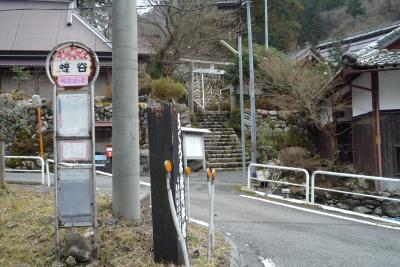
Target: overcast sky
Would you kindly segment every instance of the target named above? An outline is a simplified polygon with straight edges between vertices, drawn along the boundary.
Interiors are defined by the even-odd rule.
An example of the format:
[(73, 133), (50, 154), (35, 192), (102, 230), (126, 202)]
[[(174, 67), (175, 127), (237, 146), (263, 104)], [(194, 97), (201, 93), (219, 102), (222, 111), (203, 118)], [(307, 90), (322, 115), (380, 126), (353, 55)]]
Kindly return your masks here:
[[(146, 0), (137, 0), (137, 6), (141, 6), (146, 5)], [(139, 9), (138, 11), (139, 13), (143, 13), (147, 10), (143, 9)]]

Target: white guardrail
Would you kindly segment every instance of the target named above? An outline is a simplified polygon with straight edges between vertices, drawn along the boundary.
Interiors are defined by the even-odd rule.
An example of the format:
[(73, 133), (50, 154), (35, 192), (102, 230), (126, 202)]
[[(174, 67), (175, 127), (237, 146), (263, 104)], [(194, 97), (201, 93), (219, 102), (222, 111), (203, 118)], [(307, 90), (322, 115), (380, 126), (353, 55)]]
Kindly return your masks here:
[[(32, 172), (30, 173), (40, 172), (41, 174), (41, 182), (43, 186), (45, 183), (45, 163), (43, 158), (38, 156), (5, 156), (6, 159), (16, 159), (35, 160), (39, 160), (41, 163), (41, 170), (29, 170), (11, 169), (7, 169), (4, 171), (11, 172), (25, 172), (27, 173)], [(47, 183), (49, 187), (50, 185), (50, 181), (48, 176)]]
[(399, 183), (400, 179), (372, 176), (352, 174), (342, 173), (323, 171), (315, 171), (311, 177), (311, 203), (314, 204), (315, 202), (315, 190), (318, 190), (339, 193), (353, 195), (362, 196), (372, 198), (387, 200), (393, 201), (400, 202), (400, 199), (384, 197), (370, 194), (359, 193), (325, 188), (315, 186), (315, 179), (317, 175), (333, 176), (340, 178), (349, 178), (362, 179), (378, 181)]
[[(49, 180), (50, 178), (50, 174), (54, 175), (55, 174), (50, 172), (49, 164), (52, 163), (54, 164), (54, 160), (50, 159), (49, 159), (47, 160), (46, 161), (46, 172)], [(67, 163), (63, 162), (65, 163), (59, 163), (60, 165), (65, 166), (71, 166), (69, 167), (78, 166), (91, 166), (91, 164), (83, 164), (71, 163)], [(104, 176), (111, 177), (112, 177), (112, 174), (110, 173), (105, 172), (96, 170), (96, 173)], [(101, 164), (96, 164), (96, 166), (104, 166)], [(146, 184), (147, 186), (147, 183)]]
[[(50, 180), (50, 175), (54, 175), (54, 173), (51, 173), (50, 170), (50, 163), (53, 163), (54, 165), (54, 161), (53, 159), (49, 159), (47, 160), (46, 161), (46, 167), (47, 179)], [(59, 165), (70, 167), (79, 166), (92, 166), (92, 164), (83, 164), (73, 163), (69, 163), (61, 162), (63, 163), (59, 163)], [(102, 172), (100, 171), (96, 171), (96, 173), (108, 176), (112, 176), (111, 174)]]
[[(251, 180), (255, 180), (265, 182), (270, 182), (274, 183), (281, 184), (296, 186), (306, 188), (306, 201), (309, 202), (310, 184), (310, 176), (307, 170), (300, 168), (288, 167), (272, 165), (257, 164), (251, 163), (248, 168), (248, 177), (247, 186), (250, 191), (250, 184)], [(288, 182), (272, 180), (270, 179), (259, 178), (251, 177), (251, 173), (252, 167), (258, 168), (271, 169), (288, 171), (299, 172), (304, 174), (305, 176), (305, 184), (300, 184)]]

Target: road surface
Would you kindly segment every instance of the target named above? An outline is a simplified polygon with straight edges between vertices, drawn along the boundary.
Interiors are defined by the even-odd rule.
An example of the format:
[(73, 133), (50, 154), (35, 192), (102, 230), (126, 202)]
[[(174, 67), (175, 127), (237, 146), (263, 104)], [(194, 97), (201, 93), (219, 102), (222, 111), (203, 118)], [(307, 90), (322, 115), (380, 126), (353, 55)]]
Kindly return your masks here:
[[(241, 183), (240, 173), (220, 173), (216, 187), (215, 214), (215, 225), (217, 229), (233, 241), (238, 248), (241, 266), (308, 266), (396, 266), (400, 266), (400, 230), (367, 224), (371, 221), (360, 222), (353, 217), (335, 218), (325, 215), (325, 212), (317, 213), (308, 212), (291, 206), (283, 206), (273, 202), (265, 202), (261, 200), (247, 197), (235, 190), (234, 185)], [(191, 178), (191, 217), (203, 221), (208, 220), (207, 189), (205, 174), (194, 174)], [(40, 174), (10, 174), (6, 176), (7, 180), (35, 181), (40, 182)], [(111, 177), (97, 176), (97, 189), (103, 191), (111, 192)], [(149, 182), (149, 177), (143, 177), (143, 181)], [(142, 190), (149, 190), (146, 186), (142, 186)]]

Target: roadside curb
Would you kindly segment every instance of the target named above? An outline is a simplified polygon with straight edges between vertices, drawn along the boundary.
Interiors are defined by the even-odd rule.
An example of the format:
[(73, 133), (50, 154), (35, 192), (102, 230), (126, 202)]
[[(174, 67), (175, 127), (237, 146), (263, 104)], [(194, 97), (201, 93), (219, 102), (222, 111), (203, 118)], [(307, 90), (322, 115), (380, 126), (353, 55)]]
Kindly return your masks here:
[[(42, 185), (42, 183), (41, 182), (37, 182), (33, 181), (32, 182), (22, 181), (7, 181), (6, 179), (6, 184), (24, 185), (28, 185), (35, 186)], [(52, 185), (51, 187), (53, 187)]]
[(234, 243), (233, 240), (224, 235), (225, 240), (229, 243), (231, 248), (229, 258), (229, 266), (232, 267), (239, 267), (241, 266), (241, 262), (239, 252), (237, 247)]
[[(232, 267), (240, 267), (241, 265), (240, 257), (239, 252), (237, 247), (234, 243), (233, 240), (228, 237), (221, 232), (219, 232), (224, 239), (228, 242), (230, 247), (229, 262), (229, 266)], [(204, 227), (208, 227), (208, 224), (207, 226), (203, 224), (207, 224), (208, 223), (200, 221), (199, 220), (195, 220), (192, 218), (190, 218), (190, 222), (201, 226)]]

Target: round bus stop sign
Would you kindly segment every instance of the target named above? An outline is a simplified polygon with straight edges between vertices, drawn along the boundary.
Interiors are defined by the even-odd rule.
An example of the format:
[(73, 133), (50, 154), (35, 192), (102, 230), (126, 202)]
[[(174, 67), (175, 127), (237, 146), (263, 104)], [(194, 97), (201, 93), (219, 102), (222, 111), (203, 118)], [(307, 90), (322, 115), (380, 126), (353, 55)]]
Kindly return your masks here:
[(49, 59), (48, 66), (52, 80), (60, 87), (67, 89), (78, 89), (85, 86), (94, 81), (96, 74), (96, 66), (98, 62), (96, 55), (91, 49), (77, 42), (67, 42), (57, 47), (53, 52)]

